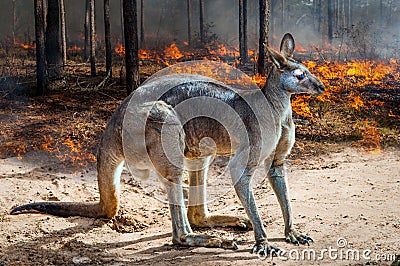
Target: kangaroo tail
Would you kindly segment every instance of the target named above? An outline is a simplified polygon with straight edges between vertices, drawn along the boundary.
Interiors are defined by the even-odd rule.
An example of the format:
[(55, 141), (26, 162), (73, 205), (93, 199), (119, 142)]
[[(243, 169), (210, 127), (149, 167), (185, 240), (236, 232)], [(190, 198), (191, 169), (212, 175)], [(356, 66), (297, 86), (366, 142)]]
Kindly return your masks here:
[(77, 216), (96, 218), (101, 218), (106, 216), (102, 215), (100, 211), (100, 207), (99, 203), (84, 203), (62, 202), (39, 202), (37, 203), (33, 203), (24, 205), (14, 208), (11, 212), (12, 215), (23, 213), (28, 213), (37, 212), (49, 214), (62, 217)]

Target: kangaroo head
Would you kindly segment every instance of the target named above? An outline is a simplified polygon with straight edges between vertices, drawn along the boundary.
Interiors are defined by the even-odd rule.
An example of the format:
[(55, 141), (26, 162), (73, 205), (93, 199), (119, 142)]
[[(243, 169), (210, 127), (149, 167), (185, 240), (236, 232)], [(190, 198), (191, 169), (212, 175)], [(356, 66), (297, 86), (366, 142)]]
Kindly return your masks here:
[(272, 71), (278, 74), (280, 86), (283, 90), (291, 94), (294, 93), (308, 93), (312, 94), (319, 95), (323, 93), (325, 87), (322, 82), (309, 71), (307, 67), (293, 59), (293, 54), (295, 46), (294, 38), (290, 33), (286, 33), (282, 39), (280, 47), (280, 53), (268, 48), (267, 49), (270, 58), (274, 65), (274, 69)]

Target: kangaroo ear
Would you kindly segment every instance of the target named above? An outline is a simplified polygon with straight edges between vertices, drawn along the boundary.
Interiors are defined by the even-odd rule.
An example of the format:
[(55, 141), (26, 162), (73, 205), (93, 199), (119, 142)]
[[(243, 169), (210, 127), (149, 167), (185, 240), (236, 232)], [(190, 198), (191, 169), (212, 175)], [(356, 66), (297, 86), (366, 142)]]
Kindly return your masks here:
[(279, 69), (283, 68), (286, 64), (287, 62), (286, 58), (277, 52), (267, 47), (267, 49), (269, 56), (271, 60), (278, 69)]
[(295, 47), (295, 42), (293, 37), (290, 33), (286, 33), (283, 37), (280, 46), (280, 52), (283, 56), (291, 58), (293, 55), (293, 54)]

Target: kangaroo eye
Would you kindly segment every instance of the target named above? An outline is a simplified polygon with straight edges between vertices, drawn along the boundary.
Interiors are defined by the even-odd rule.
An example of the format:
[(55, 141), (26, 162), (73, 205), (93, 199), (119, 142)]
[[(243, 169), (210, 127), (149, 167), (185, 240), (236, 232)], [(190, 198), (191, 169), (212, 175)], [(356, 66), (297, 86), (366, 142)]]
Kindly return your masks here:
[(294, 72), (294, 76), (299, 80), (303, 80), (306, 76), (304, 72), (301, 70), (300, 69), (296, 69)]
[(301, 74), (300, 74), (296, 76), (298, 80), (303, 80), (305, 78), (305, 74), (303, 73)]

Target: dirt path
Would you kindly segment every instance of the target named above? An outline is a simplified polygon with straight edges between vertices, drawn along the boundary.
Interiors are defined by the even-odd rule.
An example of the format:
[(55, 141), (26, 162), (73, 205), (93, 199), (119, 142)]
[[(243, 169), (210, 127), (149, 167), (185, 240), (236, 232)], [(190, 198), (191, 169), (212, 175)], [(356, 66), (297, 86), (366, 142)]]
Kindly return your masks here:
[[(91, 170), (71, 174), (71, 169), (64, 169), (42, 154), (31, 154), (23, 159), (11, 158), (0, 160), (0, 265), (168, 265), (172, 264), (223, 265), (332, 265), (390, 264), (396, 253), (400, 254), (400, 149), (390, 149), (380, 154), (363, 154), (354, 149), (346, 149), (342, 152), (317, 158), (307, 162), (292, 162), (288, 169), (295, 220), (299, 228), (314, 238), (315, 242), (310, 247), (289, 245), (283, 241), (283, 220), (276, 200), (268, 185), (260, 183), (256, 184), (256, 198), (272, 244), (287, 251), (281, 258), (262, 260), (249, 252), (253, 244), (253, 232), (243, 232), (230, 229), (217, 228), (201, 231), (211, 234), (238, 239), (239, 251), (199, 248), (182, 248), (171, 245), (169, 210), (166, 204), (154, 199), (124, 172), (121, 198), (124, 214), (118, 223), (78, 217), (60, 218), (46, 215), (26, 214), (15, 216), (7, 215), (11, 207), (31, 201), (55, 200), (66, 201), (93, 201), (98, 200), (95, 172)], [(221, 180), (210, 180), (226, 193), (214, 193), (211, 209), (220, 213), (245, 214), (234, 194)], [(213, 170), (213, 175), (221, 169), (216, 166)], [(262, 171), (258, 171), (258, 177), (262, 176)]]

